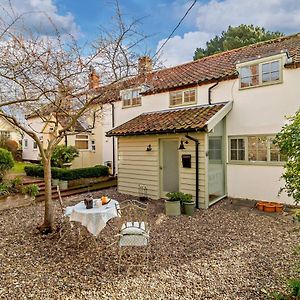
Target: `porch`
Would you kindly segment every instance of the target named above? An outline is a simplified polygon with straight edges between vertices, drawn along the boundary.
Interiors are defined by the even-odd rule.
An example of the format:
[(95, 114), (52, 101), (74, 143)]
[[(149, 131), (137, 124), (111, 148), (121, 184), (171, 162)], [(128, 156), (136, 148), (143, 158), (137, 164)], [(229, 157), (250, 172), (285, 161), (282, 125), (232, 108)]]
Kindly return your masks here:
[(179, 191), (193, 195), (197, 208), (206, 208), (226, 196), (226, 160), (225, 117), (232, 107), (232, 103), (221, 103), (207, 106), (197, 106), (181, 109), (172, 109), (159, 112), (145, 113), (110, 131), (107, 136), (118, 136), (118, 191), (122, 193), (137, 196), (144, 196), (154, 199), (165, 198), (167, 193)]

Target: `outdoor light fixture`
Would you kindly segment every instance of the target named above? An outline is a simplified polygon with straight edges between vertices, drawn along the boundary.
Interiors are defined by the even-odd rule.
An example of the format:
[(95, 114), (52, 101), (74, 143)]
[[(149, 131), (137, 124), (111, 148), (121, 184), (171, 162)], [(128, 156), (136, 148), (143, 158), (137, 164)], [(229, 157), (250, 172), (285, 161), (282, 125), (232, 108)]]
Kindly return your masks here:
[(146, 149), (146, 151), (152, 151), (152, 147), (151, 144), (149, 144)]
[(180, 145), (178, 149), (179, 150), (181, 150), (185, 149), (184, 143), (183, 140), (181, 140)]

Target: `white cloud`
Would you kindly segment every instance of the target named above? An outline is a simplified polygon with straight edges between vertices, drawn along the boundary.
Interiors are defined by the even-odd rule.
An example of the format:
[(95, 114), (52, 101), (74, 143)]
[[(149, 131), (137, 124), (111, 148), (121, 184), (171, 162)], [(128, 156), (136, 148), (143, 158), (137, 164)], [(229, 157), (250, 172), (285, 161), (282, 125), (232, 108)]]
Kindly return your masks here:
[[(191, 32), (185, 33), (183, 37), (175, 36), (169, 40), (165, 46), (164, 46), (160, 57), (165, 66), (172, 66), (188, 61), (192, 60), (193, 55), (196, 48), (205, 46), (205, 42), (211, 38), (211, 36), (209, 33), (196, 31), (197, 32)], [(157, 49), (159, 49), (163, 43), (164, 43), (165, 39), (159, 42)]]
[(218, 0), (212, 0), (206, 4), (199, 4), (197, 7), (197, 17), (196, 22), (198, 29), (207, 32), (219, 33), (230, 25), (240, 25), (241, 23), (252, 24), (265, 27), (266, 29), (275, 31), (277, 30), (285, 32), (294, 32), (300, 29), (300, 0), (257, 0), (253, 1), (245, 0), (226, 0), (222, 1)]
[[(300, 27), (300, 0), (295, 0), (211, 0), (206, 3), (198, 2), (189, 16), (190, 20), (194, 20), (196, 31), (185, 33), (183, 37), (178, 36), (172, 37), (165, 46), (162, 55), (162, 59), (166, 61), (166, 65), (170, 66), (192, 60), (194, 52), (196, 48), (205, 46), (205, 41), (227, 29), (229, 25), (236, 26), (242, 24), (252, 24), (265, 27), (267, 30), (276, 31), (281, 31), (285, 33), (291, 33), (298, 32)], [(187, 4), (182, 5), (181, 13), (187, 9)], [(164, 40), (160, 40), (157, 49), (161, 46)]]
[(59, 14), (58, 10), (53, 0), (11, 0), (11, 8), (8, 1), (1, 3), (0, 18), (8, 20), (8, 15), (12, 16), (12, 14), (17, 15), (17, 16), (22, 15), (22, 24), (28, 29), (32, 31), (46, 36), (50, 36), (55, 34), (55, 30), (58, 29), (62, 33), (67, 33), (76, 36), (80, 35), (80, 30), (74, 19), (74, 16), (70, 13), (63, 15)]

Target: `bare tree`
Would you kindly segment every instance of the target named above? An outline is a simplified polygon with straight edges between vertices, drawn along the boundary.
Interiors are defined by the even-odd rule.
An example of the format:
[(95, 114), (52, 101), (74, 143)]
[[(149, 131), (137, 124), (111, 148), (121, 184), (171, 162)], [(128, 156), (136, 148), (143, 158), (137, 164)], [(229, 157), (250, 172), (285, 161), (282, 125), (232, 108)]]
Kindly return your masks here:
[[(6, 11), (10, 18), (0, 19), (0, 116), (27, 134), (37, 143), (44, 169), (45, 191), (45, 206), (44, 221), (40, 228), (43, 233), (52, 232), (54, 221), (51, 187), (51, 158), (54, 148), (68, 135), (73, 131), (78, 119), (85, 115), (95, 116), (102, 106), (101, 104), (114, 95), (118, 82), (133, 74), (136, 67), (136, 56), (135, 51), (139, 45), (146, 37), (137, 31), (138, 22), (134, 20), (128, 23), (124, 21), (117, 2), (116, 3), (116, 27), (112, 30), (106, 30), (102, 28), (98, 39), (93, 45), (91, 54), (86, 55), (86, 49), (80, 48), (72, 36), (59, 32), (52, 23), (56, 35), (49, 37), (41, 36), (32, 32), (21, 22), (23, 16), (17, 15), (13, 12)], [(95, 66), (106, 84), (91, 92), (87, 78), (91, 71), (91, 65)], [(33, 114), (46, 123), (51, 124), (51, 131), (45, 132), (29, 126), (25, 119), (28, 114)], [(47, 141), (40, 141), (40, 134), (47, 134)], [(65, 122), (60, 122), (61, 118)]]

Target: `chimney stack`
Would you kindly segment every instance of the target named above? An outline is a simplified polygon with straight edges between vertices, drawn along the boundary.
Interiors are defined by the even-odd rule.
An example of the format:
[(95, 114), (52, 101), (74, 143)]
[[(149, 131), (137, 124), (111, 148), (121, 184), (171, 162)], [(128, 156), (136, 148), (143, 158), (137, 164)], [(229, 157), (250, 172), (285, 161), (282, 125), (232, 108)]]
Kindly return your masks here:
[(144, 74), (143, 75), (152, 71), (152, 59), (148, 56), (143, 56), (138, 59), (138, 74), (140, 75)]
[(90, 67), (89, 82), (89, 89), (95, 89), (99, 87), (100, 85), (100, 77), (97, 73), (93, 67)]

